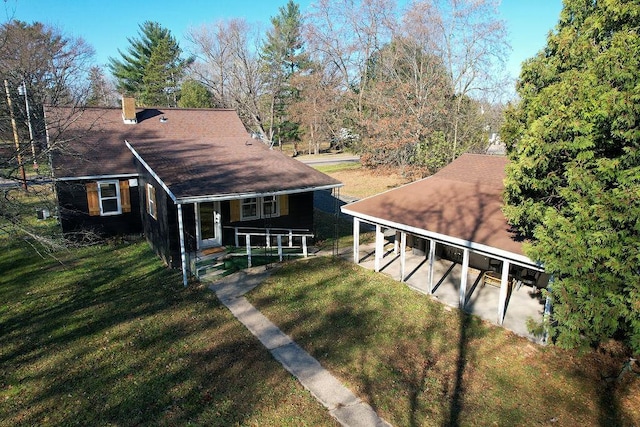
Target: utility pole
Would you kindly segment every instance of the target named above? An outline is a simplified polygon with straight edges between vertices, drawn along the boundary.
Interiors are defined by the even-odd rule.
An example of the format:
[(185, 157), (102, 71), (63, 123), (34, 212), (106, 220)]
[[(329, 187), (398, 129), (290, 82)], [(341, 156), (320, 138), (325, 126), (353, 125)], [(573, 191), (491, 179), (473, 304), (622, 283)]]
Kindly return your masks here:
[(23, 80), (22, 84), (19, 87), (17, 92), (25, 97), (25, 103), (26, 111), (30, 140), (31, 149), (33, 161), (33, 167), (36, 172), (38, 171), (38, 165), (37, 161), (35, 144), (32, 126), (30, 115), (30, 108), (28, 98), (28, 94), (26, 84), (27, 83)]
[(13, 132), (17, 158), (18, 166), (22, 182), (23, 189), (26, 191), (28, 190), (25, 170), (22, 161), (22, 157), (20, 151), (19, 137), (12, 104), (8, 82), (5, 78), (4, 82), (7, 99), (7, 103), (9, 108), (11, 121)]

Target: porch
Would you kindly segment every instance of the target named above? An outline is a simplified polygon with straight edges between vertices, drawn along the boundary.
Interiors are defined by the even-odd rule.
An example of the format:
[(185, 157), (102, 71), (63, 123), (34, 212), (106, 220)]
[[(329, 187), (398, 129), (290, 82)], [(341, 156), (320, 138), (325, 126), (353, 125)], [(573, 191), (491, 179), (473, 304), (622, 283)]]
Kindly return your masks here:
[[(250, 268), (255, 265), (263, 265), (278, 262), (295, 257), (307, 257), (309, 252), (309, 244), (315, 235), (309, 230), (281, 228), (227, 227), (224, 227), (233, 231), (235, 246), (225, 247), (220, 245), (211, 247), (201, 248), (187, 255), (190, 273), (199, 279), (207, 278), (212, 279), (216, 276), (226, 274), (229, 269), (239, 269)], [(240, 257), (243, 261), (237, 262)]]
[[(379, 252), (382, 256), (376, 261), (376, 242), (355, 245), (354, 261), (363, 267), (378, 271), (404, 283), (411, 288), (451, 307), (460, 308), (469, 313), (537, 342), (543, 341), (544, 337), (530, 332), (526, 326), (529, 319), (541, 324), (548, 303), (543, 295), (540, 282), (533, 282), (508, 274), (503, 285), (502, 272), (475, 268), (468, 266), (465, 270), (464, 261), (435, 251), (426, 250), (426, 253), (404, 246), (393, 230), (388, 230), (379, 242)], [(432, 255), (434, 262), (429, 262)], [(542, 283), (546, 284), (544, 277)]]

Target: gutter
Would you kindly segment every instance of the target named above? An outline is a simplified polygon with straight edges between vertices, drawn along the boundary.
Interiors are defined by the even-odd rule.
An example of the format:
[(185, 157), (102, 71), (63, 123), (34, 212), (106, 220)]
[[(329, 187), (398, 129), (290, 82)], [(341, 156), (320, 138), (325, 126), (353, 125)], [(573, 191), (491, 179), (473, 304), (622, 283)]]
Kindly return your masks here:
[(481, 254), (492, 257), (498, 257), (526, 268), (534, 269), (544, 273), (544, 267), (539, 263), (533, 261), (529, 258), (525, 256), (463, 239), (454, 237), (407, 225), (374, 217), (350, 210), (345, 205), (341, 209), (342, 213), (358, 218), (370, 223), (383, 225), (387, 227), (403, 231), (409, 232), (416, 235), (432, 239), (465, 249), (465, 248)]

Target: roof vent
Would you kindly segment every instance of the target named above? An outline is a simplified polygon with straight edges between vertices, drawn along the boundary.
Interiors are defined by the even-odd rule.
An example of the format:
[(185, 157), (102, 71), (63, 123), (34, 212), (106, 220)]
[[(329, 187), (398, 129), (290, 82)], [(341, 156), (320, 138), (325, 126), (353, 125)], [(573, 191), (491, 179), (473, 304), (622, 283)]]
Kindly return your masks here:
[(129, 97), (122, 97), (122, 112), (123, 120), (125, 124), (136, 124), (137, 122), (135, 104), (135, 98)]
[(158, 120), (162, 123), (168, 122), (167, 121), (168, 119), (164, 116), (163, 116)]

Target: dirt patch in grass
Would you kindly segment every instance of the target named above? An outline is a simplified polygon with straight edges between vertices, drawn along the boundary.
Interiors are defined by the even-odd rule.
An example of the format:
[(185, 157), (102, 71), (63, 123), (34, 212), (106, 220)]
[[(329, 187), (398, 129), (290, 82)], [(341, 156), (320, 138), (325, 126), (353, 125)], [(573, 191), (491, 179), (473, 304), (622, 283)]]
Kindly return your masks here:
[(640, 379), (631, 373), (619, 381), (606, 379), (616, 375), (625, 360), (621, 349), (609, 348), (582, 355), (552, 347), (542, 347), (502, 329), (455, 310), (446, 310), (444, 306), (392, 279), (338, 259), (318, 258), (288, 264), (249, 295), (250, 300), (264, 313), (392, 424), (400, 426), (429, 425), (556, 425), (569, 426), (640, 425), (639, 401)]

